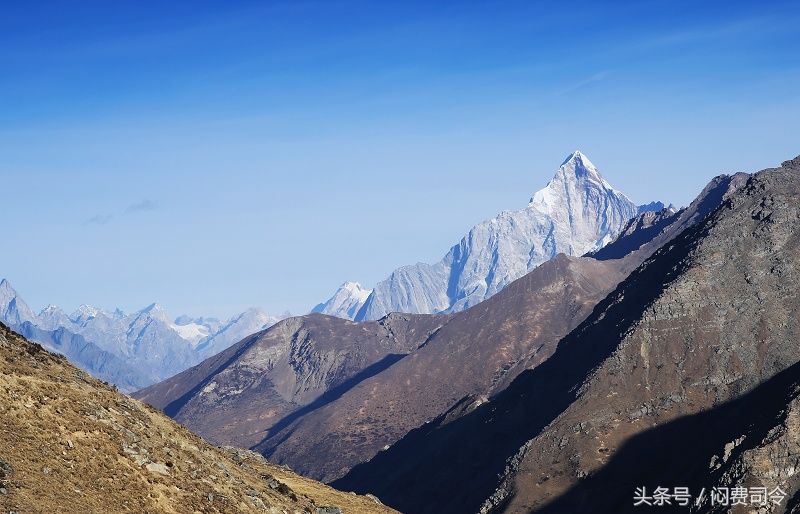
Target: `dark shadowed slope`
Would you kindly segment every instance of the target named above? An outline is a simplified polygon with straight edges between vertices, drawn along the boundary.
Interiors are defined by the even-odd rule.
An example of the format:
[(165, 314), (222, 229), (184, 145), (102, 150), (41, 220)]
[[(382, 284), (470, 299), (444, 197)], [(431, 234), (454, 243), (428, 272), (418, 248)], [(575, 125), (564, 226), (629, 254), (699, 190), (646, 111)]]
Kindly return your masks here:
[[(800, 334), (797, 320), (800, 260), (797, 229), (800, 218), (800, 160), (795, 159), (779, 169), (758, 173), (732, 194), (721, 195), (722, 205), (659, 249), (596, 307), (591, 316), (560, 343), (554, 355), (532, 371), (524, 372), (493, 401), (452, 422), (441, 419), (417, 429), (366, 464), (357, 467), (335, 484), (348, 490), (370, 488), (390, 504), (407, 513), (459, 513), (483, 511), (527, 512), (544, 506), (602, 468), (625, 442), (638, 433), (737, 398), (797, 362), (800, 357)], [(773, 466), (770, 471), (775, 480), (796, 491), (788, 476), (792, 468)], [(719, 452), (717, 438), (698, 443), (709, 452)]]
[[(589, 512), (641, 512), (643, 507), (634, 507), (633, 495), (637, 488), (644, 487), (649, 497), (659, 487), (688, 487), (696, 498), (704, 488), (709, 493), (713, 487), (766, 487), (769, 492), (779, 485), (786, 491), (798, 491), (798, 478), (775, 472), (776, 468), (785, 470), (796, 469), (800, 464), (800, 363), (795, 363), (742, 396), (706, 411), (682, 417), (637, 434), (625, 442), (599, 471), (580, 481), (565, 494), (538, 511), (544, 513)], [(728, 512), (722, 505), (712, 510), (708, 493), (698, 512)], [(687, 512), (687, 507), (674, 503), (670, 506), (659, 507), (659, 512)]]

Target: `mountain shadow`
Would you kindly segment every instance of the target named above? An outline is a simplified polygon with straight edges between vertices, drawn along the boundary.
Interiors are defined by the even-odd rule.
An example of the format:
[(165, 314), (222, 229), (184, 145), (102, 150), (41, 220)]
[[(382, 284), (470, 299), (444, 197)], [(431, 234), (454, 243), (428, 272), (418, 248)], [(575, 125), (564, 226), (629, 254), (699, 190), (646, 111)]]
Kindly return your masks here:
[[(665, 487), (672, 491), (674, 487), (688, 487), (694, 504), (697, 496), (704, 490), (705, 502), (695, 506), (691, 512), (728, 512), (726, 507), (710, 505), (710, 491), (715, 486), (733, 487), (746, 485), (739, 483), (726, 483), (723, 477), (736, 474), (739, 459), (745, 452), (761, 446), (774, 428), (785, 424), (790, 404), (797, 401), (800, 394), (800, 361), (759, 385), (749, 393), (709, 410), (680, 418), (634, 436), (621, 447), (604, 467), (579, 482), (562, 496), (542, 508), (531, 511), (541, 514), (566, 514), (588, 512), (641, 512), (647, 508), (643, 506), (635, 507), (633, 499), (636, 488), (645, 487), (647, 494), (651, 496), (656, 487)], [(679, 506), (673, 501), (671, 505), (653, 507), (658, 512), (688, 512), (688, 506)], [(782, 483), (760, 483), (770, 491)]]

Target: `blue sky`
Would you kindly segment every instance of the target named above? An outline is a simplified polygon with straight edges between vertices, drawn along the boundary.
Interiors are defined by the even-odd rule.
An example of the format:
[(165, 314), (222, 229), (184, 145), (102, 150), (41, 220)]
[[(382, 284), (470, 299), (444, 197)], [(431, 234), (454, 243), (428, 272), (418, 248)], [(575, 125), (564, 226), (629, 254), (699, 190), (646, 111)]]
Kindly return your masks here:
[(132, 310), (158, 300), (174, 314), (227, 316), (250, 305), (302, 314), (347, 279), (371, 285), (401, 264), (437, 260), (475, 223), (505, 209), (523, 208), (532, 192), (545, 184), (568, 152), (581, 148), (611, 183), (639, 202), (661, 199), (685, 205), (715, 173), (763, 169), (800, 154), (800, 6), (795, 2), (697, 2), (693, 1), (581, 2), (404, 2), (140, 2), (3, 2), (0, 20), (0, 170), (5, 216), (0, 270), (36, 309), (53, 302), (71, 310), (81, 303)]

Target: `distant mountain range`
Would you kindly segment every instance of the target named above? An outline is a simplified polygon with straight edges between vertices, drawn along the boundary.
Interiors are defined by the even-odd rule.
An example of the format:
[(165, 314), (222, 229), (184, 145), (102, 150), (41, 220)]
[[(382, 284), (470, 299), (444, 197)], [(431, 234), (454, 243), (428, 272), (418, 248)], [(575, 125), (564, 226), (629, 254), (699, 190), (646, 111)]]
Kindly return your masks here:
[(82, 305), (74, 312), (68, 315), (60, 308), (52, 305), (35, 314), (8, 281), (4, 279), (0, 282), (0, 320), (24, 336), (66, 356), (75, 364), (96, 376), (116, 385), (125, 391), (133, 391), (167, 378), (221, 351), (250, 334), (271, 326), (281, 318), (271, 316), (258, 309), (251, 309), (226, 321), (210, 318), (191, 318), (183, 316), (173, 320), (160, 305), (155, 303), (137, 312), (126, 314), (119, 309), (109, 312), (87, 305)]
[(420, 313), (447, 313), (461, 311), (494, 295), (515, 280), (560, 253), (575, 257), (599, 249), (616, 237), (631, 218), (644, 211), (661, 211), (665, 206), (660, 201), (638, 206), (609, 184), (585, 155), (576, 150), (563, 162), (549, 183), (534, 194), (526, 208), (515, 211), (505, 211), (493, 218), (477, 225), (435, 265), (420, 263), (399, 268), (370, 291), (353, 282), (347, 282), (327, 301), (316, 306), (312, 311), (358, 321), (379, 319), (391, 312)]
[[(603, 179), (587, 157), (576, 151), (564, 161), (546, 187), (535, 193), (525, 209), (505, 212), (476, 226), (437, 265), (418, 264), (398, 269), (371, 291), (348, 281), (326, 302), (315, 307), (312, 311), (352, 320), (377, 320), (391, 312), (416, 313), (452, 313), (461, 311), (495, 294), (513, 281), (559, 253), (576, 256), (601, 248), (623, 230), (630, 219), (642, 211), (660, 211), (664, 206), (658, 201), (638, 207)], [(69, 315), (56, 306), (49, 306), (36, 315), (7, 281), (0, 282), (0, 320), (26, 336), (64, 354), (77, 365), (127, 391), (133, 391), (168, 378), (225, 349), (248, 336), (272, 325), (280, 319), (257, 309), (251, 309), (226, 321), (210, 318), (170, 317), (160, 305), (154, 304), (130, 314), (83, 305)]]

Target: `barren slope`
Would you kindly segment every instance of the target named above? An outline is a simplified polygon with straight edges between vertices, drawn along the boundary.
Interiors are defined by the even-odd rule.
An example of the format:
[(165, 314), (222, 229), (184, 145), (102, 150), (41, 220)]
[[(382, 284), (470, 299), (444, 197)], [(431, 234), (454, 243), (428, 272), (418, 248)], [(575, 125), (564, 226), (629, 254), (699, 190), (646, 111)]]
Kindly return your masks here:
[(155, 410), (127, 397), (69, 364), (64, 358), (48, 352), (0, 325), (0, 499), (0, 512), (43, 513), (146, 513), (225, 513), (240, 512), (301, 513), (336, 512), (321, 507), (337, 506), (345, 513), (387, 513), (393, 511), (368, 498), (342, 493), (271, 464), (252, 452), (215, 448)]
[(249, 447), (263, 439), (268, 428), (288, 414), (321, 399), (326, 393), (336, 395), (388, 366), (420, 345), (449, 318), (442, 315), (391, 315), (381, 321), (360, 323), (320, 314), (312, 314), (282, 321), (266, 330), (253, 335), (215, 356), (163, 382), (137, 392), (133, 396), (159, 408), (213, 443)]
[(467, 396), (462, 407), (467, 408), (482, 397), (490, 396), (525, 368), (535, 366), (551, 355), (558, 340), (584, 319), (595, 305), (624, 277), (617, 262), (605, 262), (559, 255), (489, 299), (455, 316), (418, 349), (381, 373), (362, 382), (334, 401), (298, 417), (294, 416), (270, 430), (269, 437), (255, 448), (276, 462), (285, 463), (302, 472), (326, 481), (340, 477), (352, 466), (369, 459), (383, 447), (393, 443), (411, 429), (435, 417)]

